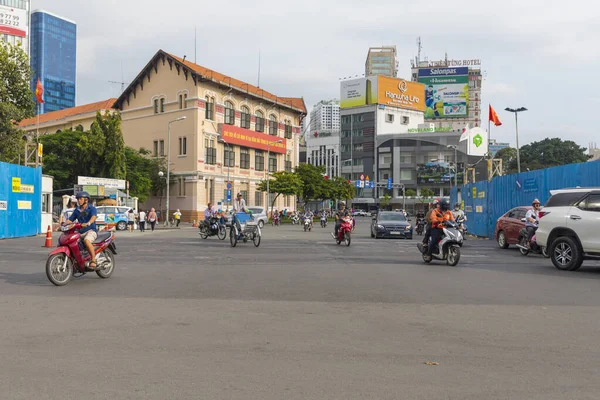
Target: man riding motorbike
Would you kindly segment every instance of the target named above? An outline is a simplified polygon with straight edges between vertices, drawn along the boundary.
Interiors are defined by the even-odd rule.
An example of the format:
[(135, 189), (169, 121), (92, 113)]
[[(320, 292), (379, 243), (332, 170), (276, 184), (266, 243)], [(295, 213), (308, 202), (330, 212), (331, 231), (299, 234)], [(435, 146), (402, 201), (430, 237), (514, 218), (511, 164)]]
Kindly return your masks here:
[(531, 246), (531, 241), (538, 227), (539, 219), (539, 214), (540, 202), (538, 199), (534, 199), (532, 203), (533, 209), (527, 211), (525, 218), (526, 219), (527, 241), (527, 245), (529, 249)]
[(336, 213), (335, 214), (335, 230), (333, 236), (335, 240), (338, 236), (338, 232), (341, 226), (343, 217), (347, 217), (351, 215), (350, 214), (348, 210), (346, 209), (346, 205), (344, 201), (340, 201), (338, 204), (338, 209)]
[(454, 218), (454, 220), (458, 220), (460, 218), (464, 218), (464, 221), (467, 221), (467, 218), (463, 210), (460, 209), (461, 205), (460, 203), (456, 203), (454, 206), (454, 211), (453, 209), (452, 214)]
[(439, 198), (436, 198), (433, 202), (433, 209), (429, 210), (425, 217), (426, 226), (425, 231), (424, 237), (422, 242), (425, 247), (428, 245), (430, 236), (431, 236), (431, 215), (434, 211), (438, 210), (439, 212)]
[(210, 227), (210, 222), (211, 218), (215, 216), (215, 211), (212, 206), (212, 203), (209, 202), (204, 212), (204, 219), (202, 223), (209, 229)]
[(431, 240), (427, 248), (427, 254), (430, 255), (433, 253), (433, 250), (441, 239), (443, 234), (443, 223), (449, 220), (454, 220), (452, 213), (449, 209), (449, 201), (443, 198), (439, 203), (439, 209), (435, 211), (431, 214)]
[(89, 266), (90, 270), (97, 268), (95, 251), (93, 243), (97, 238), (97, 226), (96, 228), (97, 210), (93, 205), (89, 204), (90, 198), (88, 192), (84, 191), (77, 193), (76, 197), (78, 205), (69, 218), (65, 221), (64, 225), (70, 225), (76, 220), (81, 224), (80, 237), (91, 258)]

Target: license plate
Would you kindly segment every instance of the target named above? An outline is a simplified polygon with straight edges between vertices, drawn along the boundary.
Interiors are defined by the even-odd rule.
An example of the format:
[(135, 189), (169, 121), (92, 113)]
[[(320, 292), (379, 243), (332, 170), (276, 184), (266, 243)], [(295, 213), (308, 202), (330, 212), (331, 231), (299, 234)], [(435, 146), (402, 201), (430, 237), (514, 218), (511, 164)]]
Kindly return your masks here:
[(398, 231), (393, 231), (391, 232), (390, 233), (390, 234), (395, 235), (399, 235), (402, 233)]

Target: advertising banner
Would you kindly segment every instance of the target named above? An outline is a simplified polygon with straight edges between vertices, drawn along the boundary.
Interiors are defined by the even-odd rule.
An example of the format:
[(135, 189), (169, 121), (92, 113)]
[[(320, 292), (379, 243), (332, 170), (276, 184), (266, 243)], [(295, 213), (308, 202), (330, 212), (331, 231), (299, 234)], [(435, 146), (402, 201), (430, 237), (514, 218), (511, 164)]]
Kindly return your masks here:
[(468, 116), (469, 85), (468, 82), (468, 67), (458, 67), (454, 68), (435, 68), (419, 69), (418, 81), (425, 85), (425, 118), (458, 117), (464, 117)]
[[(432, 162), (417, 165), (417, 184), (442, 184), (446, 183), (449, 184), (451, 180), (454, 182), (454, 166), (450, 167), (450, 164), (442, 161), (432, 161)], [(459, 169), (458, 174), (458, 182), (463, 182), (463, 171)]]
[(367, 83), (365, 78), (360, 78), (356, 79), (343, 81), (341, 83), (340, 104), (340, 108), (347, 108), (361, 106), (367, 104), (366, 95), (367, 92), (366, 87)]
[(28, 19), (26, 10), (6, 6), (0, 5), (0, 34), (6, 34), (19, 37), (27, 37), (27, 25)]
[(469, 133), (468, 142), (467, 154), (473, 156), (483, 156), (487, 154), (489, 145), (488, 132), (478, 127), (470, 129)]
[(107, 188), (111, 188), (123, 190), (126, 189), (126, 180), (119, 180), (115, 179), (94, 177), (78, 176), (78, 180), (77, 184), (82, 185), (103, 186)]
[(384, 76), (370, 77), (370, 85), (371, 95), (369, 100), (369, 104), (377, 104), (406, 109), (421, 111), (425, 111), (425, 88), (422, 83), (412, 82), (397, 78), (393, 78)]
[(269, 149), (270, 152), (281, 153), (286, 153), (285, 138), (282, 143), (277, 143), (275, 142), (282, 139), (280, 137), (266, 134), (226, 124), (219, 124), (219, 129), (224, 140), (231, 145), (238, 145), (251, 148), (265, 150)]

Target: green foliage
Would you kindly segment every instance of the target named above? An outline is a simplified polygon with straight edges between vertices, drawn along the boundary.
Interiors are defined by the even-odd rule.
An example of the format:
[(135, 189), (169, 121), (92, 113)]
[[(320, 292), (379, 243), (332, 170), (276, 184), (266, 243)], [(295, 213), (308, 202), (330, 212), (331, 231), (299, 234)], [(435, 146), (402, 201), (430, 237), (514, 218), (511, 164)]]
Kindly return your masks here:
[(390, 204), (392, 197), (388, 194), (386, 193), (380, 200), (380, 205), (382, 209), (386, 209)]
[(330, 179), (331, 185), (330, 199), (336, 200), (345, 199), (351, 199), (355, 197), (356, 192), (355, 187), (342, 177), (337, 176), (332, 179)]
[(405, 190), (405, 196), (410, 197), (415, 197), (417, 193), (417, 191), (415, 189), (409, 188)]
[[(520, 148), (521, 167), (521, 171), (541, 169), (556, 166), (589, 161), (589, 155), (585, 154), (587, 149), (570, 140), (563, 140), (559, 138), (547, 138), (541, 141), (533, 142)], [(510, 171), (517, 171), (517, 162), (516, 158), (511, 162)]]
[(326, 199), (330, 196), (329, 191), (331, 190), (331, 186), (325, 178), (324, 180), (325, 166), (316, 166), (305, 163), (301, 163), (295, 169), (295, 173), (298, 175), (302, 182), (302, 188), (298, 194), (304, 203), (306, 203), (312, 200)]
[(33, 95), (30, 89), (31, 70), (29, 66), (29, 60), (26, 54), (20, 46), (14, 46), (0, 40), (0, 161), (17, 162), (20, 153), (24, 155), (24, 142), (22, 138), (24, 133), (15, 128), (15, 124), (34, 115), (34, 106)]
[(60, 189), (72, 188), (77, 182), (77, 175), (87, 176), (90, 172), (87, 165), (83, 161), (84, 155), (80, 148), (80, 143), (85, 140), (85, 133), (77, 131), (72, 131), (68, 130), (53, 134), (44, 135), (39, 138), (44, 147), (43, 172), (54, 177), (54, 187)]
[[(271, 174), (273, 178), (269, 178), (269, 192), (275, 194), (271, 204), (271, 211), (272, 211), (277, 198), (281, 195), (287, 196), (296, 195), (299, 193), (302, 187), (302, 181), (296, 173), (284, 171), (278, 171)], [(267, 180), (262, 180), (257, 187), (258, 191), (267, 192)]]
[[(502, 159), (502, 164), (503, 174), (507, 174), (516, 172), (516, 166), (517, 152), (515, 148), (508, 147), (498, 151), (494, 157), (494, 158), (498, 159)], [(514, 166), (515, 170), (511, 170), (512, 166)]]
[(427, 200), (435, 195), (435, 192), (429, 188), (425, 187), (424, 187), (420, 189), (420, 196), (419, 201), (422, 203), (426, 202)]
[(164, 179), (159, 179), (158, 172), (166, 170), (166, 161), (162, 158), (150, 158), (150, 152), (142, 148), (138, 151), (130, 147), (125, 147), (124, 151), (124, 155), (126, 159), (126, 178), (130, 183), (130, 195), (138, 197), (140, 202), (144, 203), (151, 194), (156, 194), (161, 193), (166, 184)]

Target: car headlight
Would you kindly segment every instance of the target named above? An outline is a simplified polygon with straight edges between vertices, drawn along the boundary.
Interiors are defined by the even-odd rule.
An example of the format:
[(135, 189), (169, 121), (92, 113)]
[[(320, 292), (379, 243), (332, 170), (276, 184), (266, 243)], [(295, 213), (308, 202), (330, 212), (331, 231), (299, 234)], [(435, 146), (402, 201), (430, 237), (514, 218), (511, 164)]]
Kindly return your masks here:
[(405, 230), (410, 230), (411, 229), (411, 225), (409, 225), (405, 227)]
[(377, 225), (377, 229), (380, 230), (385, 230), (385, 227), (382, 225)]

